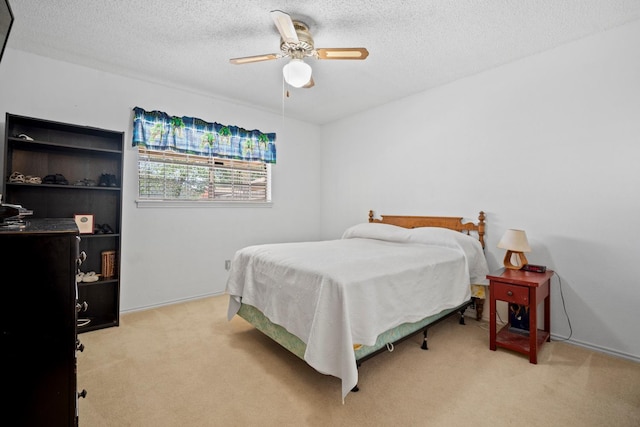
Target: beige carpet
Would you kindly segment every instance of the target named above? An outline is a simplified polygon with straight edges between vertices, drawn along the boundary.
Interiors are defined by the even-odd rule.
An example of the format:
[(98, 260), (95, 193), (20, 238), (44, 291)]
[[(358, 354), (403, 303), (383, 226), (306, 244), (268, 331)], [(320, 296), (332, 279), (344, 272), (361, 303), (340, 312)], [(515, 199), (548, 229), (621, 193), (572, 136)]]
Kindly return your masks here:
[(640, 364), (591, 351), (562, 342), (546, 343), (539, 355), (539, 365), (531, 365), (526, 356), (500, 349), (495, 352), (488, 350), (488, 324), (469, 319), (466, 326), (459, 325), (455, 319), (438, 324), (429, 331), (429, 351), (420, 350), (421, 335), (400, 343), (392, 353), (384, 353), (364, 363), (359, 370), (359, 392), (349, 394), (342, 405), (339, 379), (320, 374), (237, 317), (230, 322), (226, 321), (227, 296), (219, 296), (123, 315), (119, 327), (80, 334), (85, 351), (78, 354), (78, 388), (88, 390), (87, 398), (79, 401), (79, 422), (81, 426), (348, 426), (636, 426), (640, 425)]

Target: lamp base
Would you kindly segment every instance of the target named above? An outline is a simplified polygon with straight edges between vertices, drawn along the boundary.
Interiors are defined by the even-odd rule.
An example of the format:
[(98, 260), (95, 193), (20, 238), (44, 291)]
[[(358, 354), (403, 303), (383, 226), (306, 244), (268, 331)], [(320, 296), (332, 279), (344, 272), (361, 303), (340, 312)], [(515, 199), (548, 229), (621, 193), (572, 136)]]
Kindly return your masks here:
[[(519, 270), (525, 265), (529, 263), (528, 262), (524, 253), (515, 251), (507, 250), (503, 261), (504, 267), (508, 269)], [(518, 263), (514, 265), (512, 262), (512, 258), (515, 255)]]

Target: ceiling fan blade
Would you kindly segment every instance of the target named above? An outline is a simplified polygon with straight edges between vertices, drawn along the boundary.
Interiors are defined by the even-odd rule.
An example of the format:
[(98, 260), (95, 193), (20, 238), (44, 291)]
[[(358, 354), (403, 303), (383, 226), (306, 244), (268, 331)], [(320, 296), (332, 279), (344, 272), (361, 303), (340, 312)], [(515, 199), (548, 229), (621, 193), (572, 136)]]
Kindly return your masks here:
[(286, 13), (279, 10), (274, 10), (270, 12), (270, 13), (273, 20), (284, 42), (289, 43), (298, 43), (299, 41), (297, 34), (292, 21), (290, 15)]
[(308, 83), (301, 87), (304, 88), (310, 88), (314, 86), (315, 85), (313, 77), (311, 77)]
[(365, 48), (320, 48), (316, 50), (318, 59), (346, 60), (363, 60), (367, 58), (369, 54), (368, 50)]
[(249, 56), (247, 57), (233, 58), (229, 61), (233, 64), (241, 64), (271, 60), (277, 59), (282, 56), (278, 54), (262, 54), (264, 55)]

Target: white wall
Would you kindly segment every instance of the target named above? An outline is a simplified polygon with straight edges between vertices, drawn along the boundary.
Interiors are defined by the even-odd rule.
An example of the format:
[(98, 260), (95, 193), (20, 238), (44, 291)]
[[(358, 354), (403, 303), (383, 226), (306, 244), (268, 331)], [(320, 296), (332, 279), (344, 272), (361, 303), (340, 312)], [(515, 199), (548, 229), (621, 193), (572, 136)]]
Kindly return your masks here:
[[(632, 268), (640, 250), (633, 223), (640, 215), (640, 172), (635, 164), (640, 156), (640, 48), (640, 22), (634, 23), (321, 127), (286, 119), (256, 109), (7, 49), (0, 66), (0, 132), (4, 132), (4, 112), (125, 131), (125, 180), (123, 213), (122, 310), (127, 311), (222, 292), (225, 281), (224, 260), (246, 244), (338, 237), (346, 227), (366, 220), (368, 209), (387, 214), (463, 215), (474, 220), (479, 210), (487, 212), (487, 255), (491, 268), (499, 267), (504, 253), (495, 247), (505, 228), (520, 227), (527, 231), (533, 250), (528, 259), (558, 271), (576, 342), (640, 360), (640, 337), (635, 328), (640, 322), (640, 282)], [(207, 208), (140, 209), (136, 207), (136, 155), (131, 146), (131, 109), (135, 106), (278, 133), (278, 163), (274, 168), (274, 204), (271, 209)], [(552, 332), (559, 338), (569, 334), (556, 278), (552, 285)], [(310, 158), (321, 153), (323, 166)]]
[[(357, 115), (323, 127), (322, 206), (323, 239), (335, 237), (352, 224), (365, 221), (369, 208), (380, 214), (451, 215), (476, 219), (479, 210), (487, 212), (487, 256), (492, 270), (501, 266), (504, 251), (495, 247), (506, 228), (525, 228), (532, 247), (528, 262), (548, 265), (561, 279), (566, 306), (573, 328), (572, 341), (640, 360), (640, 281), (636, 268), (640, 252), (635, 223), (640, 217), (640, 47), (640, 20), (630, 24)], [(552, 332), (557, 338), (569, 336), (569, 327), (563, 309), (558, 278), (552, 281)]]
[[(5, 112), (121, 131), (125, 131), (125, 160), (123, 201), (121, 310), (126, 311), (223, 292), (227, 276), (224, 266), (224, 259), (231, 259), (237, 249), (250, 244), (270, 242), (318, 239), (320, 234), (319, 212), (320, 168), (318, 159), (320, 148), (319, 127), (229, 102), (102, 72), (14, 50), (7, 49), (0, 65), (0, 130), (4, 136)], [(131, 147), (132, 109), (135, 105), (150, 110), (161, 110), (173, 115), (185, 115), (242, 127), (277, 133), (278, 162), (273, 167), (273, 206), (269, 208), (137, 208), (137, 151)]]

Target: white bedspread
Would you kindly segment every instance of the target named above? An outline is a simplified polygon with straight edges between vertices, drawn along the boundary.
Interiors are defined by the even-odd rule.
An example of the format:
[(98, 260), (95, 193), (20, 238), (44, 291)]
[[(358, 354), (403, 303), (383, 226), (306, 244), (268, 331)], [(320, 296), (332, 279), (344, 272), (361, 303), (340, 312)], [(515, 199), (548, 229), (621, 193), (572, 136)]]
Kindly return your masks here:
[(358, 375), (353, 349), (354, 344), (373, 345), (380, 333), (406, 322), (415, 322), (446, 309), (457, 306), (470, 298), (470, 278), (485, 277), (488, 271), (481, 246), (474, 238), (462, 235), (447, 237), (449, 230), (434, 229), (436, 234), (386, 225), (366, 223), (349, 228), (340, 240), (251, 246), (238, 251), (233, 260), (226, 291), (230, 295), (229, 320), (236, 314), (241, 302), (256, 307), (274, 323), (282, 326), (306, 343), (305, 361), (319, 372), (341, 378), (343, 399), (356, 384)]

